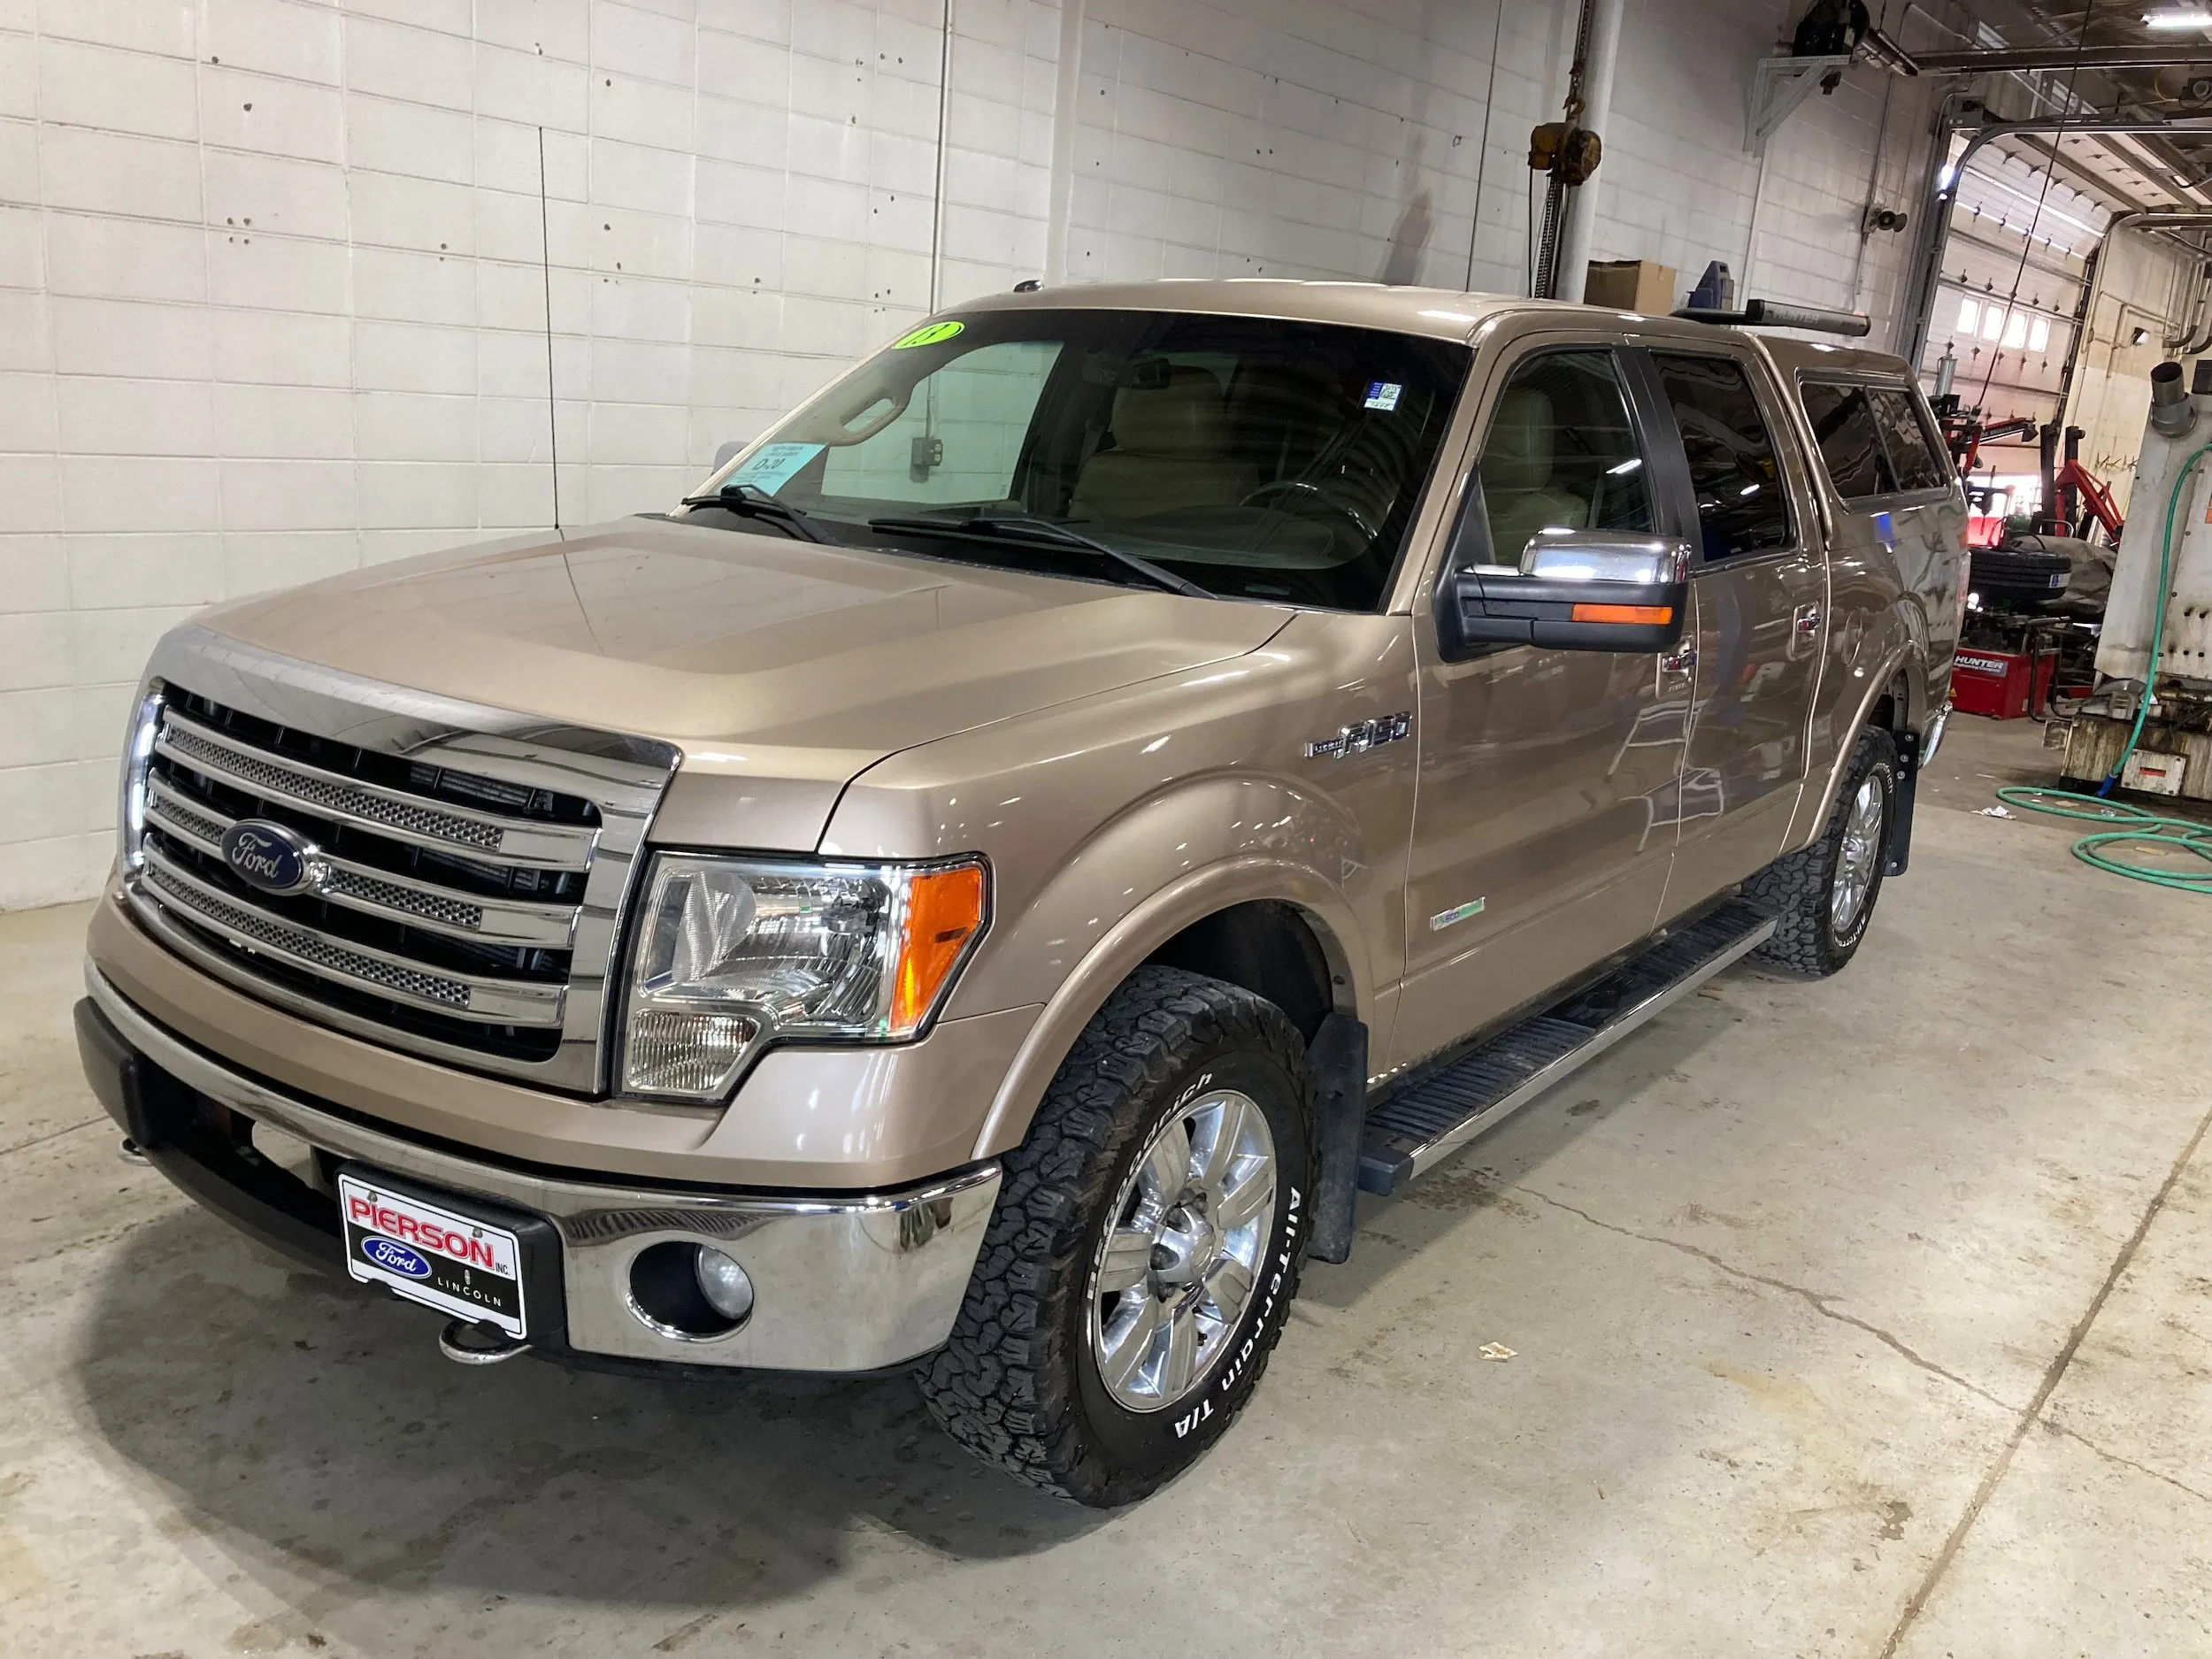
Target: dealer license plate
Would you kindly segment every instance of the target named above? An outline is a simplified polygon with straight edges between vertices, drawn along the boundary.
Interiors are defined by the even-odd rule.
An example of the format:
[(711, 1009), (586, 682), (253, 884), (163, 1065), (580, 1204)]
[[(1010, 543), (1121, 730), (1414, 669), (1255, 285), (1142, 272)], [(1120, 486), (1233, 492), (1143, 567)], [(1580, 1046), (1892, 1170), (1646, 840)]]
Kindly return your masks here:
[(520, 1243), (514, 1233), (467, 1215), (403, 1194), (342, 1171), (337, 1179), (348, 1272), (357, 1281), (384, 1286), (402, 1296), (468, 1320), (491, 1325), (518, 1340), (529, 1335), (522, 1285)]

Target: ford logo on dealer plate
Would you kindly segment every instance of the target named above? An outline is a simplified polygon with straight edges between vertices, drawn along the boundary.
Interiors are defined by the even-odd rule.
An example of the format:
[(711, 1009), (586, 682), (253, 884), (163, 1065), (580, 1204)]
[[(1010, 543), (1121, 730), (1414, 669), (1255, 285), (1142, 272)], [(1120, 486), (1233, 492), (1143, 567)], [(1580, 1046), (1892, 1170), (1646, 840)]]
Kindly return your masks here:
[(232, 871), (251, 887), (276, 895), (297, 894), (315, 884), (317, 849), (306, 839), (285, 826), (265, 820), (249, 819), (238, 822), (225, 832), (220, 841), (220, 854)]
[(363, 1240), (360, 1248), (365, 1257), (377, 1266), (417, 1280), (428, 1277), (432, 1270), (430, 1263), (418, 1252), (392, 1240), (380, 1236), (369, 1236)]

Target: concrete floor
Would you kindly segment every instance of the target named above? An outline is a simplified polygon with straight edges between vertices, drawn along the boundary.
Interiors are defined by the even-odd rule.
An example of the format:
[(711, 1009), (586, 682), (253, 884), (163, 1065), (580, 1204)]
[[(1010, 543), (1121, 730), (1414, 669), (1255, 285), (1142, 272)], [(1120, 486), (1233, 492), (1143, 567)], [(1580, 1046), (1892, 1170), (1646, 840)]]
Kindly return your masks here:
[(472, 1372), (436, 1356), (434, 1317), (349, 1297), (263, 1256), (119, 1152), (78, 1075), (66, 1014), (76, 995), (81, 906), (0, 918), (0, 1652), (28, 1655), (411, 1655), (466, 1644), (490, 1654), (1160, 1655), (2061, 1655), (2212, 1652), (2212, 902), (2101, 875), (2070, 859), (2062, 822), (1975, 817), (1997, 783), (2046, 772), (2037, 728), (1962, 721), (1924, 796), (1913, 873), (1890, 887), (1859, 962), (1825, 985), (1737, 970), (1393, 1204), (1370, 1206), (1351, 1264), (1316, 1268), (1253, 1409), (1205, 1463), (1149, 1503), (1109, 1517), (1053, 1504), (969, 1462), (934, 1430), (903, 1382), (635, 1383), (522, 1363)]

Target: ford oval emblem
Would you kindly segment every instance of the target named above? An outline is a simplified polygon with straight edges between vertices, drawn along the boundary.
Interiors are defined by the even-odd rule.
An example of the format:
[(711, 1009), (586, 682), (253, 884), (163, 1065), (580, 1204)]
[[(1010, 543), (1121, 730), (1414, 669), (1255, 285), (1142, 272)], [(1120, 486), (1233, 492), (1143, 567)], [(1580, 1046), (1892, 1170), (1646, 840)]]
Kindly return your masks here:
[(416, 1279), (426, 1279), (432, 1271), (431, 1263), (417, 1251), (391, 1239), (373, 1235), (363, 1239), (360, 1248), (365, 1257), (378, 1267)]
[(314, 884), (317, 875), (317, 849), (303, 837), (286, 826), (267, 820), (248, 819), (234, 824), (221, 836), (220, 854), (230, 869), (250, 887), (278, 895), (301, 893)]

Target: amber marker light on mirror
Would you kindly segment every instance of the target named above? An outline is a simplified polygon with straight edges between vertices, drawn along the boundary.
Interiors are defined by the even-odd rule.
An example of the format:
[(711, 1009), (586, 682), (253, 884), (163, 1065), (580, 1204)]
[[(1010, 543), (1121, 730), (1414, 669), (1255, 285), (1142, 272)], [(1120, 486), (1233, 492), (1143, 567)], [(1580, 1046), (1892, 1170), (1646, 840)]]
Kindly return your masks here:
[(1664, 626), (1672, 622), (1674, 613), (1672, 606), (1643, 606), (1606, 603), (1577, 603), (1572, 607), (1571, 620), (1576, 623), (1590, 623)]
[(986, 920), (987, 876), (980, 865), (964, 864), (917, 873), (910, 880), (901, 932), (888, 1022), (891, 1036), (910, 1036), (928, 1018), (942, 988)]

